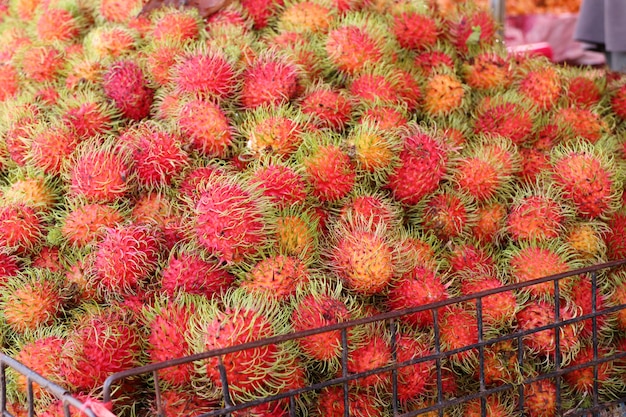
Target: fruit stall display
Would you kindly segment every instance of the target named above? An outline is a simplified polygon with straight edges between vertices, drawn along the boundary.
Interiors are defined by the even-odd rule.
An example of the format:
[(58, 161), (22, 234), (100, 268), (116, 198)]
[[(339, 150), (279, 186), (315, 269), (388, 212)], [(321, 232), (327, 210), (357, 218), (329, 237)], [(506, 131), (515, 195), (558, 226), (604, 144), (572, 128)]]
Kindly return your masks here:
[[(0, 325), (4, 353), (56, 386), (65, 387), (82, 406), (70, 415), (171, 416), (208, 414), (217, 407), (304, 391), (295, 399), (232, 412), (232, 416), (376, 416), (429, 411), (444, 399), (466, 398), (438, 415), (500, 415), (555, 416), (565, 410), (614, 402), (626, 396), (624, 365), (626, 270), (618, 264), (626, 257), (625, 167), (626, 77), (600, 69), (558, 66), (541, 57), (508, 54), (490, 12), (467, 2), (444, 14), (426, 0), (243, 0), (230, 2), (214, 14), (201, 17), (197, 9), (165, 7), (141, 14), (142, 0), (0, 0), (0, 278)], [(0, 402), (16, 417), (31, 403), (40, 417), (69, 415), (58, 395), (24, 377), (2, 361)], [(263, 344), (263, 339), (326, 327), (340, 326), (320, 336)], [(549, 277), (607, 263), (612, 267), (555, 281)], [(303, 394), (307, 387), (347, 375), (346, 383)], [(142, 373), (143, 367), (178, 359), (154, 372)], [(427, 358), (393, 372), (385, 366)], [(524, 333), (522, 345), (506, 336)], [(395, 316), (392, 327), (378, 314)], [(255, 348), (230, 351), (250, 342)]]
[[(578, 13), (582, 0), (479, 0), (475, 0), (476, 4), (486, 8), (491, 7), (495, 1), (503, 4), (506, 15), (510, 16), (514, 16), (532, 14), (541, 14)], [(442, 13), (452, 12), (465, 1), (463, 0), (436, 0), (435, 3)]]

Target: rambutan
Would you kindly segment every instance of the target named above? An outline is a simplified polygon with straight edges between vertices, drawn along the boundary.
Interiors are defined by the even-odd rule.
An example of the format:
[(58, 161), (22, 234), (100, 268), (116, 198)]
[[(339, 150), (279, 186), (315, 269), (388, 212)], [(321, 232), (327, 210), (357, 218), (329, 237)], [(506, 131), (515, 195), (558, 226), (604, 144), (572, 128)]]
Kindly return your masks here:
[(481, 403), (481, 399), (477, 398), (469, 401), (466, 403), (462, 414), (466, 417), (479, 417), (483, 415), (483, 412), (491, 417), (506, 417), (512, 415), (511, 406), (504, 401), (501, 397), (496, 394), (494, 395), (490, 395), (485, 398), (485, 404), (484, 409)]
[(519, 157), (513, 144), (504, 138), (490, 137), (482, 137), (465, 148), (452, 172), (452, 178), (459, 190), (468, 194), (477, 201), (484, 201), (494, 198), (497, 193), (509, 190), (519, 168)]
[(544, 172), (547, 172), (550, 168), (550, 159), (549, 154), (545, 151), (538, 149), (533, 146), (526, 147), (520, 147), (518, 148), (521, 161), (521, 168), (519, 173), (519, 177), (524, 184), (531, 184), (537, 181), (539, 176)]
[(182, 101), (179, 105), (175, 115), (173, 118), (179, 126), (181, 130), (188, 138), (192, 149), (196, 150), (202, 155), (210, 157), (225, 157), (228, 153), (233, 141), (233, 131), (230, 121), (230, 117), (221, 109), (219, 105), (209, 100), (198, 98), (189, 98)]
[(157, 43), (168, 42), (184, 42), (196, 40), (200, 35), (200, 19), (193, 9), (187, 10), (166, 9), (158, 16), (152, 16), (154, 23), (150, 35), (151, 40)]
[(557, 400), (556, 385), (551, 379), (542, 379), (524, 386), (524, 407), (529, 417), (555, 417), (556, 415)]
[(276, 155), (284, 159), (289, 158), (298, 148), (303, 140), (303, 135), (307, 129), (308, 118), (292, 106), (274, 106), (270, 107), (262, 106), (249, 113), (240, 126), (241, 133), (247, 140), (246, 151), (256, 156), (265, 154)]
[(470, 200), (464, 195), (453, 190), (440, 189), (426, 201), (422, 211), (420, 209), (419, 222), (425, 229), (431, 231), (440, 239), (444, 241), (448, 241), (460, 235), (469, 229), (475, 208)]
[[(54, 330), (50, 331), (39, 331), (26, 338), (19, 347), (19, 351), (14, 356), (19, 362), (33, 371), (47, 379), (61, 384), (58, 365), (64, 340), (63, 334)], [(16, 379), (18, 391), (26, 395), (28, 388), (28, 382), (26, 376), (22, 374), (18, 374)], [(40, 399), (44, 396), (45, 390), (37, 384), (32, 385), (34, 399)]]
[[(563, 377), (566, 383), (579, 395), (588, 395), (592, 393), (596, 386), (596, 381), (600, 390), (606, 389), (611, 381), (611, 374), (614, 369), (614, 363), (612, 361), (600, 363), (597, 367), (597, 377), (593, 366), (586, 367), (566, 373)], [(576, 366), (591, 362), (595, 360), (594, 352), (594, 348), (592, 344), (585, 344), (576, 355), (574, 359), (570, 362), (569, 366)], [(608, 356), (610, 352), (603, 346), (598, 346), (597, 359), (602, 359)]]
[(259, 30), (265, 28), (274, 17), (276, 17), (284, 3), (284, 0), (276, 0), (268, 2), (263, 0), (241, 0), (240, 3), (247, 14), (254, 22), (254, 27)]
[(26, 78), (38, 83), (51, 82), (57, 78), (65, 63), (65, 59), (61, 51), (52, 45), (45, 44), (40, 46), (32, 45), (21, 52), (19, 57), (20, 67)]
[(626, 120), (626, 83), (614, 89), (609, 93), (610, 101), (610, 105), (613, 112), (618, 118), (622, 120)]
[[(385, 336), (376, 333), (365, 335), (363, 340), (354, 348), (348, 352), (348, 358), (347, 369), (349, 373), (360, 373), (383, 367), (390, 364), (392, 360), (391, 347), (389, 342)], [(377, 373), (349, 381), (359, 389), (370, 389), (376, 387), (387, 389), (392, 375), (388, 372), (385, 373)], [(342, 372), (338, 372), (339, 376)]]
[[(108, 64), (113, 60), (127, 58), (138, 46), (138, 38), (137, 33), (127, 27), (119, 25), (105, 25), (96, 27), (88, 32), (83, 41), (89, 58), (95, 58), (100, 65), (104, 65)], [(84, 61), (83, 66), (90, 61)]]
[[(481, 298), (483, 319), (484, 323), (497, 327), (502, 327), (503, 324), (510, 324), (514, 317), (517, 309), (517, 300), (515, 294), (510, 291), (504, 292)], [(469, 295), (489, 290), (501, 288), (503, 284), (499, 278), (492, 274), (483, 272), (475, 275), (473, 273), (461, 275), (461, 291), (463, 295)]]
[(295, 31), (293, 32), (323, 33), (327, 31), (331, 22), (334, 18), (331, 8), (325, 6), (324, 4), (313, 1), (302, 1), (285, 5), (278, 19), (277, 24), (279, 31), (284, 32)]
[[(449, 307), (442, 312), (439, 324), (441, 346), (447, 351), (459, 349), (478, 343), (478, 332), (476, 312), (460, 305), (454, 305)], [(450, 356), (451, 361), (458, 363), (463, 363), (474, 358), (478, 352), (474, 349), (462, 351)]]
[[(403, 403), (409, 402), (416, 398), (422, 397), (428, 394), (433, 387), (432, 379), (435, 373), (435, 361), (424, 361), (415, 364), (402, 367), (398, 369), (398, 400)], [(396, 357), (395, 359), (397, 363), (413, 360), (433, 354), (432, 348), (428, 343), (416, 338), (415, 334), (407, 332), (398, 336), (395, 347), (396, 351)]]
[(534, 121), (534, 114), (530, 108), (520, 100), (516, 100), (515, 96), (509, 97), (502, 96), (501, 98), (491, 100), (480, 112), (474, 121), (474, 132), (477, 134), (482, 134), (490, 136), (494, 135), (501, 136), (508, 139), (515, 145), (520, 145), (529, 140), (533, 129)]
[[(579, 275), (576, 280), (568, 297), (569, 300), (581, 315), (591, 314), (594, 310), (593, 306), (594, 302), (592, 296), (592, 284), (589, 275)], [(595, 299), (595, 311), (600, 312), (607, 307), (608, 297), (601, 285), (597, 285)], [(593, 326), (592, 319), (587, 319), (582, 322), (581, 336), (585, 337), (593, 335)], [(608, 316), (603, 314), (596, 317), (597, 328), (602, 329), (607, 323)]]
[(232, 96), (237, 87), (237, 81), (235, 69), (225, 54), (217, 50), (206, 48), (197, 48), (199, 49), (193, 50), (179, 58), (177, 63), (172, 67), (171, 80), (176, 91), (180, 93), (186, 93), (197, 94), (223, 100)]
[(439, 69), (454, 69), (455, 65), (454, 55), (438, 49), (435, 49), (431, 51), (427, 51), (416, 54), (413, 65), (427, 75), (431, 75), (433, 71), (437, 71)]
[(426, 50), (431, 49), (436, 44), (439, 34), (439, 29), (437, 21), (431, 16), (415, 11), (409, 10), (394, 15), (393, 20), (392, 31), (401, 47), (411, 50)]
[(352, 189), (356, 181), (356, 170), (350, 158), (339, 146), (340, 138), (334, 135), (328, 135), (323, 143), (318, 136), (306, 138), (299, 151), (299, 157), (304, 168), (305, 178), (312, 187), (311, 194), (323, 202), (339, 200), (347, 195)]
[(16, 96), (20, 88), (20, 81), (18, 71), (15, 66), (8, 62), (3, 62), (0, 65), (1, 70), (0, 73), (0, 102), (7, 100)]
[(261, 260), (248, 272), (240, 284), (240, 287), (245, 289), (249, 292), (266, 297), (273, 297), (281, 300), (285, 300), (294, 295), (298, 286), (307, 282), (310, 278), (310, 273), (305, 263), (297, 257), (281, 255), (274, 255)]
[(307, 195), (307, 190), (304, 178), (294, 168), (289, 165), (278, 162), (262, 163), (251, 172), (250, 182), (258, 186), (264, 195), (268, 197), (278, 208), (287, 208), (291, 206), (300, 205), (305, 202)]
[[(161, 388), (160, 394), (161, 396), (161, 412), (166, 416), (174, 416), (193, 415), (197, 413), (207, 413), (215, 410), (218, 406), (215, 400), (205, 399), (200, 397), (196, 394), (184, 388), (180, 389), (173, 389), (169, 388)], [(157, 408), (155, 405), (153, 413), (157, 414)]]
[[(486, 346), (484, 350), (484, 362), (483, 371), (485, 385), (489, 387), (501, 385), (507, 383), (514, 383), (518, 381), (521, 376), (521, 370), (518, 361), (518, 352), (517, 347), (512, 340), (506, 340)], [(479, 369), (476, 369), (476, 378), (480, 378)]]
[(42, 241), (45, 226), (43, 220), (38, 212), (33, 208), (21, 203), (17, 203), (0, 207), (0, 246), (12, 252), (23, 253), (27, 253), (33, 251)]
[(482, 48), (487, 46), (493, 47), (496, 38), (496, 22), (492, 13), (488, 10), (482, 8), (476, 7), (472, 10), (471, 3), (467, 10), (463, 10), (452, 24), (450, 30), (452, 37), (453, 43), (458, 53), (465, 55), (471, 54), (476, 47)]
[(178, 176), (189, 162), (189, 156), (182, 148), (182, 137), (156, 124), (143, 124), (125, 132), (123, 136), (125, 142), (129, 142), (132, 149), (132, 158), (137, 182), (142, 186), (150, 187), (171, 185), (173, 178)]
[(493, 255), (487, 250), (485, 246), (477, 243), (465, 242), (462, 240), (458, 243), (453, 239), (448, 245), (450, 249), (448, 260), (451, 272), (456, 273), (462, 272), (467, 273), (477, 273), (495, 271), (496, 267)]
[(5, 281), (10, 277), (16, 275), (22, 268), (19, 259), (14, 255), (9, 254), (4, 250), (0, 250), (0, 287), (4, 286)]
[(265, 218), (264, 200), (259, 198), (258, 191), (245, 186), (236, 178), (217, 175), (212, 177), (202, 189), (199, 195), (197, 203), (193, 209), (193, 224), (194, 234), (199, 244), (210, 252), (216, 255), (221, 261), (229, 263), (241, 261), (259, 254), (268, 241), (269, 226)]
[(614, 158), (596, 147), (583, 140), (570, 144), (560, 145), (552, 151), (552, 176), (555, 181), (563, 190), (564, 197), (571, 200), (577, 209), (577, 214), (585, 219), (602, 218), (613, 212), (619, 207), (622, 190), (622, 179), (616, 167)]
[(350, 151), (354, 156), (358, 168), (365, 172), (367, 176), (372, 178), (378, 184), (386, 184), (388, 176), (394, 169), (398, 160), (398, 155), (402, 148), (402, 144), (396, 135), (394, 135), (387, 131), (379, 129), (375, 124), (366, 121), (355, 125), (347, 136), (346, 141)]
[(161, 290), (170, 297), (174, 297), (178, 292), (200, 295), (210, 298), (217, 294), (222, 294), (231, 286), (235, 277), (214, 261), (205, 259), (199, 253), (195, 253), (185, 246), (182, 246), (171, 253), (168, 262), (161, 272)]
[(383, 292), (391, 282), (398, 270), (398, 257), (395, 251), (395, 243), (385, 224), (379, 224), (374, 231), (365, 219), (356, 217), (349, 222), (339, 223), (333, 232), (334, 242), (328, 250), (329, 263), (332, 268), (344, 282), (346, 287), (360, 294), (371, 295)]
[(572, 77), (567, 80), (567, 86), (565, 89), (568, 101), (571, 105), (578, 106), (585, 108), (589, 108), (599, 103), (602, 97), (603, 89), (592, 79), (584, 74), (580, 74)]
[(132, 16), (135, 16), (140, 11), (142, 4), (142, 0), (100, 0), (98, 9), (99, 15), (107, 21), (119, 23), (128, 22)]
[(89, 307), (87, 311), (78, 318), (69, 331), (63, 347), (59, 363), (64, 382), (72, 389), (77, 391), (88, 392), (101, 386), (109, 375), (139, 366), (142, 349), (141, 337), (137, 328), (129, 319), (128, 314), (115, 307), (110, 307), (101, 309)]
[(131, 291), (155, 271), (161, 250), (161, 243), (159, 237), (147, 226), (124, 225), (105, 229), (102, 239), (96, 244), (94, 267), (99, 285), (106, 291), (123, 292)]
[(590, 222), (582, 221), (569, 224), (565, 232), (565, 240), (568, 246), (573, 249), (577, 256), (584, 261), (594, 262), (596, 261), (605, 260), (607, 255), (607, 247), (603, 238), (603, 235), (608, 229), (604, 223), (600, 222)]
[(318, 216), (311, 210), (302, 209), (296, 206), (291, 206), (280, 211), (277, 216), (275, 222), (275, 227), (276, 243), (281, 253), (298, 257), (306, 262), (308, 262), (316, 257), (318, 249), (318, 244), (320, 232), (320, 221)]
[(380, 64), (374, 67), (368, 67), (353, 76), (350, 81), (349, 88), (350, 94), (357, 103), (373, 103), (377, 102), (384, 103), (395, 103), (398, 98), (397, 89), (397, 81), (393, 75), (391, 67), (384, 64)]
[[(405, 274), (395, 282), (389, 291), (387, 298), (390, 310), (402, 310), (407, 308), (416, 307), (444, 300), (449, 298), (447, 287), (441, 280), (441, 278), (433, 269), (423, 266), (418, 266)], [(426, 310), (424, 311), (401, 316), (401, 320), (413, 326), (423, 328), (427, 328), (433, 325), (434, 321), (432, 311)]]
[(521, 75), (518, 81), (520, 93), (529, 99), (541, 110), (549, 110), (553, 108), (561, 93), (562, 85), (561, 77), (554, 66), (546, 66), (544, 61), (539, 58), (533, 63), (536, 67), (531, 66), (525, 73)]
[(414, 205), (418, 203), (427, 195), (435, 191), (447, 170), (448, 157), (446, 148), (442, 142), (430, 134), (418, 130), (414, 130), (404, 136), (404, 146), (398, 157), (399, 164), (395, 171), (389, 175), (388, 185), (395, 199), (405, 204)]
[(610, 260), (616, 260), (626, 258), (626, 236), (623, 232), (626, 228), (626, 212), (620, 211), (611, 216), (607, 224), (609, 230), (602, 234), (607, 246), (607, 255)]
[(103, 75), (103, 86), (106, 96), (114, 102), (115, 106), (119, 109), (123, 116), (133, 120), (140, 120), (148, 116), (152, 105), (154, 92), (149, 86), (143, 71), (136, 63), (130, 60), (121, 60), (111, 65)]
[(133, 183), (132, 156), (127, 148), (112, 140), (100, 143), (96, 140), (83, 142), (70, 162), (68, 159), (68, 169), (69, 195), (84, 197), (87, 201), (106, 203), (112, 202), (126, 195)]
[(244, 108), (249, 109), (255, 109), (261, 106), (274, 106), (284, 104), (294, 99), (298, 90), (298, 79), (299, 69), (290, 59), (271, 50), (266, 53), (261, 54), (248, 66), (244, 70), (242, 76), (242, 87), (240, 95), (240, 101)]
[[(520, 330), (525, 332), (533, 329), (553, 324), (555, 321), (555, 306), (553, 302), (545, 301), (530, 300), (525, 303), (524, 307), (516, 313), (516, 319)], [(556, 349), (555, 329), (547, 329), (532, 333), (524, 337), (524, 345), (541, 355), (550, 355), (554, 353)], [(559, 345), (561, 349), (561, 354), (569, 356), (573, 352), (577, 350), (576, 348), (579, 343), (580, 331), (580, 325), (577, 323), (559, 326)], [(572, 319), (575, 315), (568, 307), (565, 303), (561, 303), (559, 314), (560, 320)]]
[[(194, 351), (201, 352), (240, 345), (285, 333), (288, 317), (278, 304), (269, 300), (249, 295), (242, 291), (234, 290), (226, 293), (222, 298), (222, 307), (216, 303), (196, 304), (196, 312), (191, 320), (191, 333)], [(246, 400), (260, 395), (267, 396), (278, 393), (291, 384), (291, 378), (296, 372), (294, 355), (285, 344), (271, 344), (260, 347), (239, 350), (219, 357), (213, 357), (199, 363), (196, 369), (197, 384), (207, 383), (221, 388), (220, 367), (226, 372), (230, 393), (235, 400)]]
[(431, 117), (450, 114), (462, 108), (466, 93), (464, 86), (458, 77), (450, 72), (439, 72), (433, 74), (426, 79), (423, 94), (423, 110)]
[(565, 140), (570, 139), (581, 138), (592, 143), (598, 142), (608, 131), (608, 124), (602, 119), (600, 115), (588, 109), (573, 107), (561, 107), (556, 110), (554, 115), (555, 123), (562, 130)]
[(471, 87), (478, 90), (486, 90), (507, 88), (511, 82), (512, 75), (511, 66), (511, 62), (497, 53), (490, 52), (486, 52), (478, 55), (464, 64), (462, 69), (464, 82)]
[(399, 224), (400, 216), (399, 210), (384, 194), (364, 192), (356, 192), (343, 206), (339, 215), (339, 221), (350, 223), (354, 218), (359, 217), (365, 220), (371, 226), (371, 230), (376, 230), (379, 224), (383, 224), (387, 228), (392, 229), (395, 225)]
[[(293, 306), (290, 322), (295, 332), (319, 328), (343, 322), (354, 318), (354, 297), (346, 296), (341, 293), (342, 287), (339, 281), (331, 283), (324, 280), (311, 280), (308, 288), (299, 288), (291, 302)], [(297, 339), (297, 342), (305, 355), (317, 361), (333, 362), (337, 366), (341, 351), (341, 331), (335, 330)]]
[(51, 326), (59, 320), (63, 311), (64, 303), (61, 284), (59, 276), (45, 269), (32, 268), (27, 271), (8, 278), (1, 289), (1, 303), (4, 320), (11, 329), (20, 334), (47, 326)]
[[(316, 415), (328, 417), (342, 417), (346, 414), (344, 402), (344, 389), (340, 386), (332, 386), (321, 389), (314, 407)], [(355, 417), (364, 417), (379, 416), (383, 411), (383, 406), (380, 401), (373, 395), (367, 395), (363, 392), (355, 388), (351, 388), (348, 393), (349, 407), (349, 415)]]
[(34, 208), (38, 211), (44, 213), (48, 213), (55, 206), (59, 199), (57, 183), (54, 179), (36, 172), (23, 171), (19, 169), (11, 171), (11, 175), (7, 175), (8, 184), (0, 189), (1, 194), (0, 199), (1, 205), (22, 204)]
[(91, 204), (78, 201), (73, 201), (67, 205), (67, 212), (62, 220), (62, 225), (60, 230), (64, 238), (72, 245), (78, 247), (82, 247), (99, 239), (104, 234), (104, 228), (113, 227), (122, 222), (123, 216), (121, 212), (113, 206), (95, 203)]
[(78, 90), (80, 86), (87, 84), (95, 85), (101, 82), (104, 67), (100, 61), (93, 58), (80, 57), (69, 58), (66, 68), (65, 86), (72, 91)]
[(176, 65), (177, 61), (184, 53), (183, 46), (173, 42), (168, 42), (158, 43), (152, 42), (144, 49), (142, 57), (145, 63), (147, 74), (153, 82), (160, 86), (166, 85), (170, 80), (172, 68)]
[(33, 135), (30, 144), (30, 148), (26, 156), (27, 161), (33, 166), (42, 170), (47, 174), (56, 175), (61, 173), (64, 163), (76, 149), (80, 140), (75, 131), (61, 124), (54, 126), (41, 126)]
[(342, 131), (350, 120), (353, 106), (347, 94), (342, 90), (333, 89), (332, 87), (321, 84), (312, 87), (301, 97), (299, 102), (301, 110), (305, 114), (314, 116), (314, 124), (322, 128), (329, 128), (336, 131)]
[(40, 14), (36, 22), (36, 29), (39, 40), (46, 41), (57, 41), (66, 42), (74, 40), (79, 36), (81, 29), (81, 24), (78, 18), (73, 15), (70, 11), (65, 9), (48, 7), (45, 12)]
[(36, 255), (32, 256), (32, 262), (30, 266), (34, 268), (39, 268), (46, 269), (53, 273), (63, 272), (65, 269), (64, 261), (62, 264), (62, 257), (64, 257), (57, 246), (43, 246)]
[(519, 188), (511, 203), (507, 220), (506, 230), (514, 241), (527, 240), (546, 240), (559, 237), (563, 232), (565, 222), (573, 217), (573, 209), (569, 207), (562, 201), (558, 190), (545, 184), (537, 183), (533, 186)]
[(369, 32), (367, 26), (363, 26), (358, 24), (351, 24), (349, 19), (345, 18), (345, 22), (337, 27), (330, 30), (325, 41), (325, 49), (328, 59), (333, 67), (341, 72), (349, 75), (353, 75), (363, 70), (366, 66), (380, 63), (384, 56), (383, 47), (377, 37)]
[[(568, 249), (564, 246), (560, 240), (551, 239), (543, 242), (529, 241), (524, 241), (520, 242), (516, 245), (510, 245), (503, 253), (506, 259), (506, 267), (507, 267), (513, 282), (525, 282), (544, 277), (569, 271), (570, 269), (574, 269), (577, 264), (575, 260), (571, 259), (571, 254)], [(555, 290), (553, 281), (543, 282), (526, 288), (532, 295), (543, 298), (554, 297)], [(559, 280), (559, 286), (560, 290), (564, 290), (569, 287), (570, 280)]]
[[(156, 363), (191, 355), (192, 350), (188, 341), (189, 335), (189, 321), (194, 309), (191, 300), (160, 302), (143, 310), (145, 325), (149, 333), (146, 350), (151, 362)], [(193, 363), (188, 363), (173, 367), (169, 367), (159, 371), (159, 379), (168, 385), (177, 386), (185, 386), (191, 383), (194, 367)]]
[(102, 95), (93, 94), (89, 92), (83, 93), (76, 93), (69, 97), (64, 97), (59, 104), (59, 109), (62, 113), (60, 117), (64, 124), (70, 127), (80, 139), (86, 139), (101, 134), (109, 133), (115, 125), (114, 120), (117, 116), (115, 108), (108, 103)]
[(399, 106), (373, 104), (375, 105), (369, 107), (367, 106), (361, 113), (359, 117), (359, 123), (370, 123), (376, 125), (380, 130), (387, 131), (397, 131), (403, 128), (408, 128), (409, 124), (409, 119), (406, 111), (407, 110)]

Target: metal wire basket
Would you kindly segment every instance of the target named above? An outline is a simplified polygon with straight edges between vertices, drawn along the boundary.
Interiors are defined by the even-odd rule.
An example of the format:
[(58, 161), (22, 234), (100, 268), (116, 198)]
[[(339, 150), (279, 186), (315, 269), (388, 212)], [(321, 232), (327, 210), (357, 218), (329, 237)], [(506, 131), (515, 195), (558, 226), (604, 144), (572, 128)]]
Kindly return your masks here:
[(64, 416), (69, 417), (72, 410), (79, 412), (88, 417), (97, 417), (95, 413), (84, 403), (69, 393), (66, 389), (35, 372), (18, 361), (4, 354), (0, 354), (0, 409), (3, 417), (15, 417), (7, 409), (7, 376), (6, 372), (7, 368), (11, 368), (17, 373), (23, 375), (26, 379), (26, 383), (27, 407), (26, 412), (29, 417), (35, 415), (35, 407), (34, 384), (38, 385), (39, 388), (52, 395), (62, 402)]
[[(611, 401), (603, 401), (599, 396), (598, 370), (602, 364), (626, 358), (626, 351), (617, 351), (608, 356), (599, 356), (599, 318), (626, 309), (626, 304), (615, 305), (598, 310), (596, 298), (598, 291), (598, 274), (626, 265), (626, 260), (620, 260), (550, 276), (431, 304), (399, 311), (395, 311), (324, 327), (277, 336), (231, 347), (206, 352), (140, 367), (110, 375), (103, 385), (103, 399), (106, 403), (114, 398), (113, 387), (124, 379), (140, 376), (153, 378), (155, 413), (161, 417), (165, 416), (159, 386), (159, 371), (168, 368), (215, 357), (219, 358), (223, 407), (198, 415), (202, 417), (229, 416), (234, 412), (253, 406), (278, 400), (289, 401), (288, 415), (298, 416), (296, 397), (334, 385), (343, 385), (344, 416), (349, 417), (349, 382), (375, 374), (391, 373), (392, 389), (389, 413), (397, 417), (410, 417), (432, 412), (444, 417), (444, 410), (452, 406), (459, 406), (472, 400), (480, 399), (482, 416), (489, 416), (485, 400), (489, 395), (512, 390), (518, 392), (516, 410), (519, 415), (524, 415), (524, 388), (529, 384), (546, 379), (552, 379), (556, 384), (556, 415), (571, 416), (626, 416), (622, 403), (626, 400), (626, 391)], [(341, 331), (341, 376), (332, 378), (303, 387), (247, 402), (234, 404), (231, 398), (227, 373), (221, 360), (227, 354), (274, 344), (278, 344), (331, 331)], [(556, 320), (548, 325), (524, 331), (515, 331), (498, 337), (486, 339), (483, 330), (483, 299), (488, 296), (508, 291), (518, 290), (550, 281), (554, 284)], [(518, 383), (487, 387), (485, 380), (485, 349), (499, 342), (512, 341), (517, 343), (517, 365), (522, 367), (524, 363), (524, 338), (531, 334), (555, 328), (554, 334), (556, 346), (554, 368), (548, 372), (527, 377)], [(376, 322), (385, 323), (391, 336), (393, 362), (386, 366), (358, 373), (348, 373), (348, 332), (352, 327)], [(436, 364), (437, 397), (431, 405), (408, 412), (401, 412), (398, 399), (398, 368), (433, 360)], [(402, 362), (396, 361), (396, 342), (398, 334), (398, 319), (405, 315), (431, 310), (434, 317), (434, 328), (435, 350), (433, 354)], [(474, 303), (477, 311), (478, 343), (451, 350), (443, 350), (440, 338), (440, 309), (461, 302)], [(478, 351), (479, 369), (479, 389), (471, 394), (456, 398), (443, 398), (442, 393), (442, 362), (454, 355), (472, 349)], [(591, 319), (592, 329), (593, 359), (587, 362), (563, 367), (559, 358), (561, 350), (560, 327)], [(591, 279), (591, 312), (569, 319), (564, 319), (560, 316), (559, 281), (584, 274)], [(563, 374), (588, 367), (593, 367), (594, 380), (590, 406), (583, 409), (564, 406), (562, 380)]]

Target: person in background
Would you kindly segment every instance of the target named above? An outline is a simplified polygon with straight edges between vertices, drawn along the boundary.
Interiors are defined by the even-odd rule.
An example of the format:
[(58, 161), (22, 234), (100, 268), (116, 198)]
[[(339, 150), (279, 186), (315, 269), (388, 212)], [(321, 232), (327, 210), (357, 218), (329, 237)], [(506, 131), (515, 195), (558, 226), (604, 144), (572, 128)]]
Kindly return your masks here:
[(590, 49), (605, 53), (607, 67), (614, 71), (626, 72), (626, 0), (583, 0), (580, 10), (574, 37), (579, 41), (588, 44)]

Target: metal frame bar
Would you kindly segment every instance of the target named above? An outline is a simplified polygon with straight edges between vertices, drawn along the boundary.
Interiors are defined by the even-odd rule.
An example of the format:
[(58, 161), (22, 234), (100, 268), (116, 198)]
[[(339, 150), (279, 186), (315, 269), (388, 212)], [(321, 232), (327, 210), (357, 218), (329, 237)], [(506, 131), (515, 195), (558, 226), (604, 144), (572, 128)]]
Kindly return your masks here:
[[(236, 346), (210, 351), (140, 367), (114, 374), (108, 377), (103, 386), (103, 398), (105, 402), (111, 401), (112, 387), (117, 381), (134, 376), (151, 373), (156, 376), (159, 370), (213, 357), (221, 358), (227, 354), (332, 331), (341, 331), (341, 359), (342, 371), (341, 376), (304, 387), (275, 395), (240, 404), (233, 404), (229, 394), (226, 372), (221, 361), (218, 366), (222, 380), (224, 408), (203, 414), (198, 417), (228, 416), (233, 412), (264, 403), (289, 398), (290, 402), (290, 415), (295, 416), (295, 397), (306, 392), (316, 391), (332, 385), (343, 385), (344, 416), (349, 417), (349, 404), (348, 385), (350, 381), (381, 373), (391, 372), (392, 382), (393, 415), (399, 417), (410, 417), (435, 411), (442, 417), (446, 408), (462, 404), (473, 399), (480, 398), (482, 407), (481, 415), (486, 416), (486, 399), (489, 395), (508, 390), (519, 390), (518, 408), (522, 413), (524, 408), (523, 395), (525, 385), (541, 380), (553, 378), (556, 382), (557, 396), (557, 414), (563, 414), (561, 378), (566, 373), (593, 366), (596, 380), (599, 366), (606, 362), (626, 358), (626, 351), (605, 357), (598, 357), (598, 328), (597, 317), (626, 309), (626, 304), (608, 307), (598, 311), (596, 301), (598, 272), (626, 265), (626, 259), (592, 266), (516, 284), (413, 308), (390, 312), (324, 327), (272, 337)], [(485, 382), (484, 347), (511, 340), (517, 341), (517, 363), (522, 369), (524, 362), (524, 351), (523, 338), (531, 334), (589, 320), (592, 322), (594, 356), (592, 361), (564, 368), (560, 364), (560, 331), (555, 331), (555, 370), (530, 378), (525, 378), (520, 385), (505, 384), (487, 388)], [(518, 290), (547, 282), (553, 282), (555, 294), (555, 321), (545, 326), (511, 333), (485, 341), (483, 331), (483, 299), (488, 296), (504, 292)], [(360, 325), (382, 321), (389, 322), (393, 363), (386, 366), (359, 373), (348, 374), (348, 329)], [(427, 361), (432, 361), (436, 363), (437, 389), (437, 402), (429, 407), (399, 415), (397, 369)], [(428, 310), (432, 311), (434, 320), (434, 354), (398, 363), (396, 353), (397, 319), (405, 315)], [(478, 343), (452, 350), (442, 351), (440, 339), (440, 320), (439, 309), (450, 305), (472, 301), (477, 305)], [(478, 349), (480, 391), (463, 397), (444, 400), (442, 393), (442, 361), (454, 355), (472, 349)], [(560, 314), (559, 281), (573, 277), (587, 273), (591, 277), (592, 295), (591, 313), (564, 320)], [(582, 411), (569, 410), (567, 415), (596, 415), (612, 403), (599, 403), (597, 379), (594, 383), (593, 406)], [(160, 396), (156, 391), (157, 410), (161, 411)], [(625, 401), (626, 397), (614, 403)]]
[(7, 380), (6, 371), (7, 367), (11, 368), (20, 374), (26, 377), (27, 383), (27, 412), (29, 417), (35, 415), (35, 402), (33, 390), (33, 384), (37, 384), (43, 390), (53, 395), (63, 403), (64, 412), (65, 416), (70, 417), (70, 407), (77, 409), (89, 417), (96, 417), (96, 414), (82, 402), (70, 394), (66, 389), (35, 372), (18, 361), (2, 353), (0, 355), (0, 412), (3, 417), (14, 417), (7, 409)]

